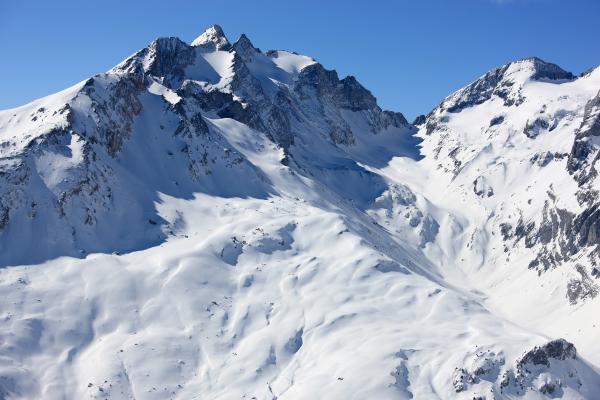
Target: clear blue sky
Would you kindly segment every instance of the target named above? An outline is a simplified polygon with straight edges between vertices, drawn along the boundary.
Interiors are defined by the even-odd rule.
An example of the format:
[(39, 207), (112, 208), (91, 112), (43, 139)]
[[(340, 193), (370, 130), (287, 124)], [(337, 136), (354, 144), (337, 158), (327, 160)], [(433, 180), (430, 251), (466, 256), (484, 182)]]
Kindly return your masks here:
[(372, 91), (384, 108), (403, 112), (410, 118), (429, 111), (444, 97), (495, 66), (517, 59), (534, 55), (557, 64), (577, 74), (600, 63), (600, 0), (367, 0), (311, 0), (169, 1), (146, 0), (137, 2), (125, 0), (81, 1), (20, 1), (0, 1), (0, 109), (11, 108), (62, 89), (99, 72), (105, 71), (158, 36), (177, 36), (189, 42), (211, 24), (220, 24), (232, 42), (243, 32), (261, 49), (287, 49), (313, 56), (327, 67), (336, 69), (342, 75), (353, 74)]

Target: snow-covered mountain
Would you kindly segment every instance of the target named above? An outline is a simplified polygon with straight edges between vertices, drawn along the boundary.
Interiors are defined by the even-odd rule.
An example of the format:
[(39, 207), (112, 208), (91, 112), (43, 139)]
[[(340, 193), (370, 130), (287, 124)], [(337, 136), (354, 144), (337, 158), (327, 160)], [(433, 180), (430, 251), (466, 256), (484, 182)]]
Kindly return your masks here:
[(58, 93), (0, 114), (0, 325), (0, 398), (221, 399), (540, 399), (544, 398), (593, 399), (600, 391), (598, 268), (599, 251), (597, 174), (595, 166), (600, 150), (600, 68), (576, 77), (557, 66), (532, 57), (497, 68), (445, 99), (435, 110), (411, 124), (399, 113), (381, 110), (372, 94), (351, 76), (342, 78), (313, 59), (289, 51), (259, 51), (244, 34), (233, 45), (215, 25), (189, 44), (175, 38), (159, 38), (109, 71)]

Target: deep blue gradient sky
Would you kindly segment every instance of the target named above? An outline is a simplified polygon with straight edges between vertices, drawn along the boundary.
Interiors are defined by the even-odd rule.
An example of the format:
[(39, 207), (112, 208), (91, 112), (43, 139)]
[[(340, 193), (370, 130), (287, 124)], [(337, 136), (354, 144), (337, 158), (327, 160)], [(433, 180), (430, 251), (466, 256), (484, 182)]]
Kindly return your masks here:
[(600, 63), (600, 44), (598, 31), (600, 0), (413, 0), (409, 1), (299, 0), (295, 1), (239, 0), (218, 1), (147, 0), (138, 2), (122, 0), (83, 1), (0, 1), (0, 109), (12, 108), (67, 87), (94, 74), (105, 71), (159, 36), (177, 36), (189, 42), (214, 22), (220, 24), (232, 43), (242, 33), (246, 33), (257, 47), (264, 49), (286, 49), (312, 56), (327, 67), (336, 69), (342, 76), (352, 74), (376, 96), (383, 107), (404, 113), (410, 118), (429, 111), (447, 95), (473, 80), (491, 68), (516, 59), (534, 55), (557, 64), (577, 74)]

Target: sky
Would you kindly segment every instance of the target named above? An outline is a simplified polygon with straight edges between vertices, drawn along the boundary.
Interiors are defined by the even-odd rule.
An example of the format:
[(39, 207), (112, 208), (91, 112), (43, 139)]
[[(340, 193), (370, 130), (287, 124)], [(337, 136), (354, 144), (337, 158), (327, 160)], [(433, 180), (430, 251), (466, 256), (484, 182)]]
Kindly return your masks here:
[(376, 96), (382, 108), (402, 112), (410, 119), (429, 112), (446, 96), (472, 81), (492, 68), (520, 58), (537, 56), (577, 74), (600, 64), (600, 44), (598, 32), (599, 0), (372, 0), (365, 1), (351, 0), (233, 0), (191, 1), (175, 0), (29, 1), (0, 1), (0, 109), (12, 108), (63, 89), (89, 77), (107, 70), (160, 36), (175, 36), (190, 42), (212, 24), (220, 24), (232, 43), (244, 32), (261, 50), (284, 49), (312, 56), (328, 68), (337, 70), (340, 76), (353, 75)]

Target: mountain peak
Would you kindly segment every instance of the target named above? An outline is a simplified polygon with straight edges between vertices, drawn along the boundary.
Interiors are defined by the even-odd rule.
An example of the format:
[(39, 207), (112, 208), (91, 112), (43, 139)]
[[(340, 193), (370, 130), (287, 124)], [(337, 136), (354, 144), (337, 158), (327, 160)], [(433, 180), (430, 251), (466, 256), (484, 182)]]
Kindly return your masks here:
[(559, 66), (555, 64), (547, 62), (537, 57), (528, 57), (512, 62), (507, 65), (507, 72), (511, 73), (518, 72), (526, 72), (532, 80), (548, 79), (551, 80), (570, 80), (574, 78), (573, 74), (564, 70)]
[(530, 81), (546, 81), (558, 84), (575, 79), (573, 74), (564, 70), (556, 64), (549, 63), (537, 57), (528, 57), (508, 63), (496, 68), (492, 69), (475, 81), (447, 97), (440, 105), (440, 109), (455, 113), (459, 112), (466, 108), (483, 103), (495, 95), (503, 99), (505, 106), (519, 105), (525, 100), (520, 90), (523, 85)]
[(250, 40), (245, 34), (241, 34), (240, 38), (232, 45), (233, 49), (243, 57), (248, 56), (256, 52), (260, 52), (260, 50), (254, 47)]
[(231, 46), (222, 29), (219, 25), (212, 25), (192, 42), (192, 46), (201, 47), (219, 50), (228, 50)]

